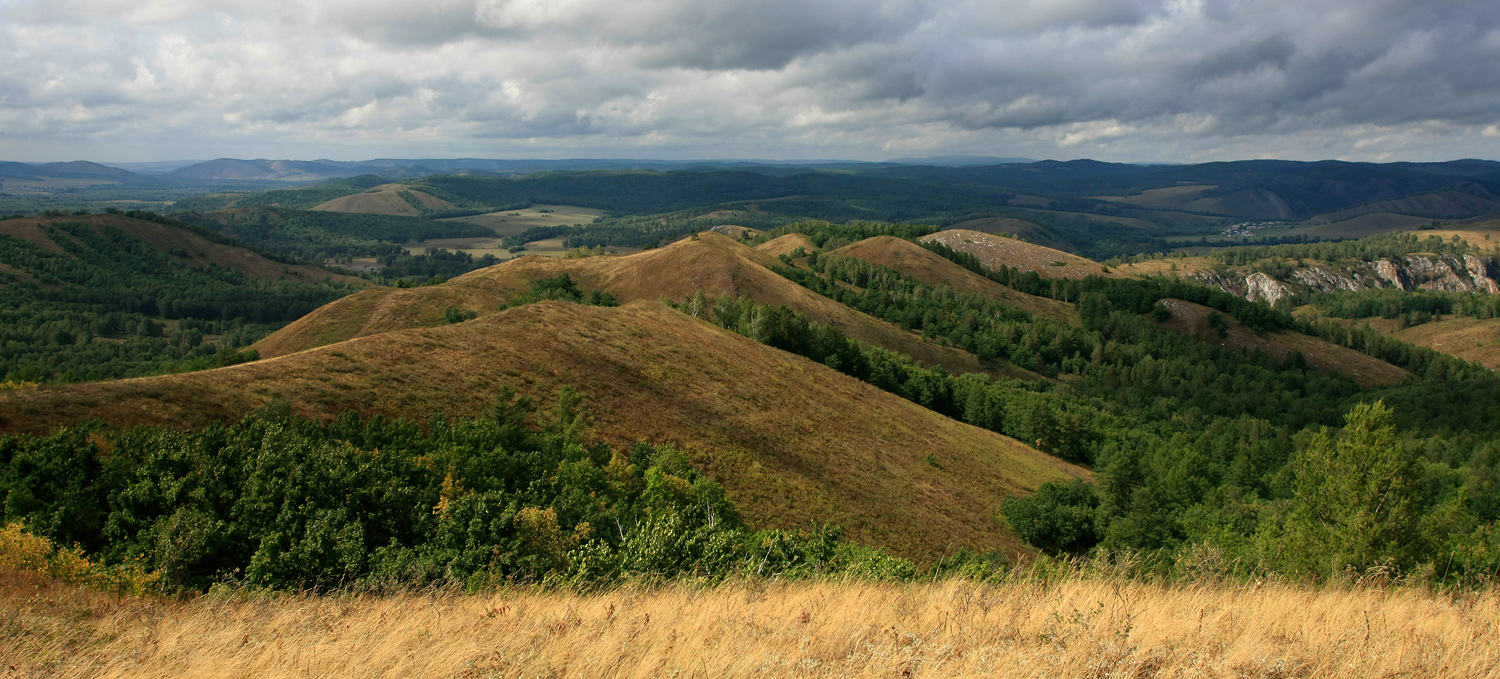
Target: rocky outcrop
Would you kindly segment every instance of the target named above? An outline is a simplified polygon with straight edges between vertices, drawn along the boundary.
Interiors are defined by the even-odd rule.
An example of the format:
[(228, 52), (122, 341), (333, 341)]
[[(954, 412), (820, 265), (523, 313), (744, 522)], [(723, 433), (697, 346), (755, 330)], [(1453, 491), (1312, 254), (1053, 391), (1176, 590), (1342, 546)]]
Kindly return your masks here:
[[(1357, 279), (1335, 273), (1319, 267), (1309, 267), (1295, 270), (1292, 276), (1297, 283), (1311, 290), (1326, 291), (1335, 291), (1339, 290), (1352, 291), (1358, 290), (1364, 287)], [(1358, 273), (1353, 275), (1358, 278)]]
[(1261, 272), (1256, 272), (1245, 278), (1246, 289), (1245, 298), (1251, 301), (1263, 301), (1271, 305), (1275, 305), (1277, 301), (1293, 294), (1292, 290), (1285, 285), (1266, 274)]
[(1390, 286), (1403, 290), (1409, 290), (1411, 287), (1407, 280), (1403, 277), (1401, 269), (1393, 262), (1389, 260), (1379, 260), (1374, 263), (1374, 272), (1377, 278), (1390, 284)]
[(1465, 265), (1474, 283), (1476, 289), (1491, 294), (1500, 294), (1500, 283), (1497, 279), (1494, 263), (1490, 260), (1484, 259), (1472, 254), (1465, 254), (1463, 257)]
[(1458, 255), (1410, 255), (1366, 262), (1354, 260), (1331, 262), (1310, 262), (1293, 268), (1281, 266), (1280, 279), (1264, 272), (1247, 272), (1248, 266), (1195, 271), (1185, 276), (1191, 279), (1253, 301), (1262, 300), (1270, 304), (1292, 295), (1307, 293), (1350, 291), (1372, 288), (1396, 288), (1404, 291), (1431, 290), (1500, 294), (1500, 268), (1492, 257), (1470, 254)]

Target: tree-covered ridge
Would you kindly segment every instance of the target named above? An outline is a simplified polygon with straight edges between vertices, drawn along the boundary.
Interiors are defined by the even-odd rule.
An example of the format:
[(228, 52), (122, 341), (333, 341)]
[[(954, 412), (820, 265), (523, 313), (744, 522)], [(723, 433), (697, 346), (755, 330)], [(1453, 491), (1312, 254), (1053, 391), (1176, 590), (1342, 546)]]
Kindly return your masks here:
[(1378, 259), (1402, 256), (1415, 253), (1448, 254), (1462, 255), (1475, 250), (1465, 242), (1455, 238), (1452, 243), (1434, 235), (1426, 237), (1408, 233), (1395, 233), (1367, 237), (1358, 240), (1223, 248), (1213, 250), (1210, 256), (1224, 265), (1245, 265), (1273, 259), (1306, 259), (1326, 261), (1353, 259), (1368, 262)]
[(840, 574), (869, 577), (909, 577), (915, 569), (906, 561), (839, 540), (836, 527), (805, 533), (748, 530), (719, 485), (695, 469), (672, 447), (638, 444), (627, 450), (585, 441), (580, 395), (564, 389), (555, 407), (543, 414), (532, 402), (506, 391), (486, 415), (472, 419), (435, 418), (425, 425), (345, 414), (328, 423), (294, 416), (274, 403), (236, 423), (193, 431), (141, 428), (120, 432), (91, 427), (62, 430), (48, 437), (0, 437), (0, 496), (5, 498), (3, 521), (23, 521), (28, 530), (63, 544), (77, 544), (97, 560), (161, 573), (168, 589), (202, 590), (217, 582), (239, 582), (256, 587), (295, 589), (372, 584), (465, 583), (476, 586), (522, 581), (608, 582), (622, 577), (644, 577)]
[(7, 267), (0, 293), (0, 371), (7, 379), (29, 381), (69, 381), (137, 376), (181, 369), (184, 360), (222, 364), (235, 358), (204, 341), (204, 334), (221, 335), (220, 346), (244, 346), (282, 325), (356, 289), (347, 284), (327, 281), (309, 283), (255, 278), (214, 264), (198, 267), (182, 257), (166, 253), (116, 227), (54, 221), (43, 228), (63, 252), (53, 252), (14, 237), (0, 236), (0, 262)]
[(188, 215), (183, 218), (206, 227), (233, 234), (238, 239), (259, 248), (308, 261), (322, 262), (331, 259), (354, 257), (378, 257), (403, 253), (403, 244), (434, 239), (494, 236), (490, 229), (469, 223), (438, 221), (426, 218), (352, 213), (311, 211), (276, 208), (258, 208), (205, 215)]
[[(1057, 382), (993, 379), (979, 373), (952, 377), (939, 368), (925, 369), (907, 357), (849, 340), (835, 327), (813, 323), (791, 309), (756, 304), (747, 299), (712, 298), (699, 294), (685, 299), (678, 308), (769, 345), (810, 358), (948, 416), (1025, 441), (1048, 453), (1093, 464), (1100, 483), (1047, 484), (1033, 497), (1008, 501), (1003, 512), (1016, 534), (1042, 550), (1079, 555), (1097, 546), (1106, 551), (1144, 553), (1156, 568), (1193, 570), (1195, 558), (1235, 559), (1207, 566), (1254, 576), (1275, 573), (1329, 577), (1348, 564), (1373, 565), (1385, 558), (1400, 571), (1431, 566), (1439, 577), (1474, 582), (1500, 566), (1500, 489), (1495, 468), (1500, 433), (1469, 425), (1430, 418), (1455, 407), (1454, 402), (1429, 400), (1425, 385), (1408, 385), (1383, 392), (1385, 397), (1402, 397), (1413, 425), (1397, 437), (1392, 412), (1363, 404), (1380, 393), (1362, 392), (1337, 400), (1308, 398), (1290, 407), (1327, 409), (1333, 425), (1377, 412), (1385, 456), (1401, 459), (1400, 477), (1387, 482), (1371, 477), (1374, 489), (1397, 488), (1404, 494), (1402, 542), (1362, 547), (1364, 556), (1346, 556), (1349, 529), (1310, 504), (1306, 484), (1337, 477), (1347, 486), (1366, 467), (1357, 459), (1330, 460), (1328, 439), (1318, 424), (1278, 423), (1231, 412), (1214, 414), (1195, 409), (1158, 410), (1123, 403), (1111, 392), (1085, 380)], [(1287, 523), (1299, 511), (1320, 517)], [(1340, 476), (1326, 471), (1328, 465), (1344, 465)], [(1306, 470), (1314, 458), (1322, 468)], [(941, 464), (941, 451), (930, 462)]]

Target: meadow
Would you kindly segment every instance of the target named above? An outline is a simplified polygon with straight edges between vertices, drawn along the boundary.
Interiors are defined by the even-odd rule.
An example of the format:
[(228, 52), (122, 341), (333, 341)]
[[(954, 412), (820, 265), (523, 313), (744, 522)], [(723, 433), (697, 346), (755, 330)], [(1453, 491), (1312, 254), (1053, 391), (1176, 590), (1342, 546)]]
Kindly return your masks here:
[(185, 600), (105, 594), (11, 569), (0, 570), (0, 655), (8, 659), (2, 677), (757, 677), (1416, 677), (1477, 679), (1500, 676), (1500, 599), (1492, 590), (1443, 592), (1366, 582), (1312, 589), (1287, 583), (1191, 581), (1158, 583), (1084, 571), (1048, 576), (1041, 568), (994, 583), (956, 579), (907, 583), (751, 580), (712, 586), (635, 584), (592, 592), (516, 587), (471, 594), (441, 589), (389, 593), (263, 594), (230, 588)]

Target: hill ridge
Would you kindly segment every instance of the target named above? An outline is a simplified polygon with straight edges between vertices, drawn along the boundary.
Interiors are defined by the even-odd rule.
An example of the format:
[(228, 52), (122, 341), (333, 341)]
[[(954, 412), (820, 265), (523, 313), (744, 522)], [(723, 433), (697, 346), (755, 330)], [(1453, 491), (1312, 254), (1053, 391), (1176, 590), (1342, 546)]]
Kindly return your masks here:
[(585, 394), (596, 433), (618, 447), (643, 439), (680, 445), (699, 466), (720, 480), (754, 525), (797, 529), (829, 522), (842, 525), (856, 540), (885, 547), (900, 555), (931, 560), (953, 545), (1021, 551), (997, 515), (1002, 498), (1036, 489), (1041, 482), (1088, 475), (1084, 471), (998, 434), (958, 422), (809, 360), (771, 348), (649, 300), (614, 308), (549, 302), (527, 305), (465, 323), (388, 332), (266, 360), (211, 371), (110, 382), (46, 387), (0, 393), (0, 431), (36, 431), (97, 417), (112, 425), (200, 426), (214, 419), (234, 419), (273, 398), (283, 398), (299, 412), (328, 418), (344, 409), (421, 419), (439, 412), (460, 416), (481, 412), (505, 383), (546, 403), (563, 384)]

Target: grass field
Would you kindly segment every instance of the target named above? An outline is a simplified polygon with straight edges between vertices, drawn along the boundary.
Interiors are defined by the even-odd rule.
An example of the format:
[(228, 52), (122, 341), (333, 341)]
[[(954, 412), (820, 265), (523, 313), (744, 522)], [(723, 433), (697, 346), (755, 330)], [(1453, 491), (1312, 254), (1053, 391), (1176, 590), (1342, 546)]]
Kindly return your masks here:
[(1279, 584), (1153, 584), (1073, 575), (1052, 581), (1018, 577), (996, 585), (959, 581), (894, 584), (851, 582), (750, 582), (713, 586), (627, 587), (588, 593), (511, 589), (468, 595), (443, 590), (383, 595), (285, 595), (225, 594), (179, 599), (125, 597), (102, 594), (6, 569), (0, 571), (0, 655), (7, 659), (0, 676), (11, 677), (484, 677), (933, 677), (1092, 677), (1316, 678), (1415, 677), (1438, 679), (1489, 679), (1500, 675), (1500, 598), (1493, 592), (1443, 594), (1414, 589), (1359, 588), (1314, 590)]
[(588, 224), (604, 214), (603, 210), (564, 205), (534, 205), (525, 209), (499, 212), (471, 216), (451, 218), (443, 221), (458, 221), (480, 225), (491, 229), (500, 237), (518, 234), (532, 227), (583, 224)]

